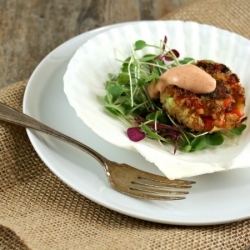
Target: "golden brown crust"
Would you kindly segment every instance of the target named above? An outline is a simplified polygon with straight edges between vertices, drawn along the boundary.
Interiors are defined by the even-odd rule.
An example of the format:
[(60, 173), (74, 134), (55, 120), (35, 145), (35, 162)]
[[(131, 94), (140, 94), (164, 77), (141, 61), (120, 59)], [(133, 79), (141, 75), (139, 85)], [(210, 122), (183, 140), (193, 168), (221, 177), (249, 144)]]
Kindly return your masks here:
[[(223, 64), (202, 60), (194, 64), (199, 67), (216, 79), (216, 88), (213, 92), (206, 94), (195, 94), (191, 92), (172, 85), (168, 86), (165, 92), (161, 94), (160, 99), (163, 105), (163, 107), (169, 115), (177, 119), (178, 121), (194, 131), (201, 131), (228, 130), (240, 125), (243, 114), (243, 109), (245, 105), (245, 94), (244, 89), (241, 85), (238, 76), (231, 71), (228, 67)], [(173, 102), (170, 106), (167, 98), (173, 98)]]

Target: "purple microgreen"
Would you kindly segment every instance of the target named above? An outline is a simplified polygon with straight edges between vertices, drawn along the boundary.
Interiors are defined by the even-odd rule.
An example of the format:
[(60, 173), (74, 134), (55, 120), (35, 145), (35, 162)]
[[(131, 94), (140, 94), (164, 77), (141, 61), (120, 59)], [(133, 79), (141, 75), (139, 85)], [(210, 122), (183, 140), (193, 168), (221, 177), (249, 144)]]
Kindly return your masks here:
[(178, 59), (180, 55), (178, 51), (174, 49), (173, 49), (169, 51), (168, 51), (164, 57), (165, 60), (168, 61), (172, 61), (176, 59), (177, 57)]
[[(127, 134), (130, 139), (135, 142), (143, 140), (146, 137), (158, 140), (159, 143), (166, 142), (171, 142), (174, 146), (174, 154), (178, 148), (186, 152), (191, 152), (202, 149), (207, 145), (220, 145), (224, 140), (222, 135), (220, 134), (195, 133), (181, 125), (168, 115), (163, 109), (161, 103), (157, 100), (152, 100), (149, 95), (147, 89), (149, 84), (152, 80), (156, 82), (160, 75), (177, 65), (190, 64), (195, 60), (188, 57), (179, 60), (180, 54), (176, 49), (171, 49), (167, 44), (168, 40), (166, 35), (158, 46), (148, 44), (142, 40), (137, 40), (132, 48), (132, 54), (126, 60), (116, 60), (123, 63), (118, 74), (109, 74), (109, 79), (106, 83), (106, 96), (103, 98), (106, 104), (105, 108), (111, 113), (131, 124), (131, 122), (138, 125), (127, 129)], [(157, 54), (146, 54), (139, 57), (137, 51), (147, 47), (159, 49)], [(236, 135), (240, 135), (246, 126), (244, 125), (230, 131)], [(132, 117), (135, 121), (130, 121)]]
[(134, 119), (137, 124), (141, 124), (141, 123), (145, 122), (145, 119), (141, 117), (134, 117)]
[[(184, 130), (185, 129), (180, 128), (180, 132), (181, 132), (183, 136), (185, 141), (186, 141), (187, 144), (190, 144), (190, 142)], [(178, 126), (175, 122), (171, 117), (172, 116), (167, 115), (172, 124), (176, 126), (177, 128)]]
[(178, 141), (179, 137), (180, 139), (181, 133), (174, 131), (169, 131), (167, 132), (166, 132), (162, 134), (160, 134), (164, 137), (171, 137), (173, 142), (174, 142), (174, 154), (175, 154), (177, 150), (179, 145)]
[(162, 137), (170, 137), (174, 140), (177, 140), (181, 135), (181, 133), (173, 130), (169, 130), (167, 131), (166, 131), (162, 133), (161, 134)]
[(127, 134), (130, 140), (135, 141), (133, 142), (137, 142), (140, 141), (144, 139), (146, 135), (140, 128), (141, 127), (131, 127), (127, 129)]
[(178, 139), (175, 140), (174, 149), (174, 153), (175, 155), (178, 148), (179, 144), (178, 143)]
[(169, 125), (158, 123), (157, 125), (158, 129), (171, 129), (176, 131), (180, 131), (180, 129), (186, 128), (183, 126), (177, 126)]
[(141, 117), (145, 119), (146, 119), (147, 115), (151, 114), (149, 113), (154, 113), (157, 111), (153, 109), (149, 109), (151, 110), (147, 110), (147, 111), (140, 114)]
[(165, 51), (165, 49), (167, 42), (167, 36), (165, 34), (162, 48), (163, 51)]

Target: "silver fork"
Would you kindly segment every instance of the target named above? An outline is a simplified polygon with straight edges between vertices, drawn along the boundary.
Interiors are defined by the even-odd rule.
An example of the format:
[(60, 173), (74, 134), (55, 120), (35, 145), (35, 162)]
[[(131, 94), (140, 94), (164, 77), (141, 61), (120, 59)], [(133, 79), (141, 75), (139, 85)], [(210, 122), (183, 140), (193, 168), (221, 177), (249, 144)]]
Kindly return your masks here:
[(110, 186), (116, 190), (127, 195), (142, 199), (155, 200), (176, 200), (185, 199), (185, 195), (189, 192), (178, 190), (188, 189), (196, 182), (184, 180), (169, 180), (168, 178), (142, 171), (123, 163), (122, 164), (109, 160), (91, 148), (84, 144), (47, 126), (27, 115), (4, 104), (0, 102), (0, 120), (24, 127), (33, 129), (55, 137), (68, 143), (84, 151), (97, 160), (104, 168)]

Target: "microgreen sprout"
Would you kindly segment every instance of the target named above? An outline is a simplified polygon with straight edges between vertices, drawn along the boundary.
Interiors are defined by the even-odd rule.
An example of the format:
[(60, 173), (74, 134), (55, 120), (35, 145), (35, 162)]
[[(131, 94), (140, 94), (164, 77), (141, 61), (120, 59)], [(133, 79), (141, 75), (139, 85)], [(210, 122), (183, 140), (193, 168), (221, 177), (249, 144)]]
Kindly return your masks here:
[[(131, 56), (123, 60), (116, 60), (121, 62), (121, 67), (118, 74), (110, 74), (109, 78), (106, 82), (106, 95), (104, 98), (106, 104), (105, 108), (111, 113), (128, 124), (127, 135), (132, 141), (137, 142), (142, 140), (146, 137), (159, 141), (161, 143), (172, 143), (174, 148), (174, 154), (178, 149), (185, 152), (191, 152), (203, 149), (207, 146), (216, 146), (221, 145), (224, 141), (225, 136), (220, 132), (216, 132), (209, 134), (208, 132), (200, 133), (193, 132), (177, 122), (166, 113), (159, 102), (150, 98), (147, 89), (148, 85), (153, 81), (157, 81), (160, 76), (165, 72), (175, 66), (194, 63), (195, 59), (188, 57), (182, 59), (178, 59), (180, 55), (176, 49), (170, 49), (167, 44), (167, 38), (165, 35), (159, 46), (148, 44), (144, 40), (139, 40), (135, 42), (132, 48)], [(151, 47), (160, 51), (156, 54), (146, 54), (139, 58), (136, 52), (142, 50), (147, 47)], [(246, 127), (244, 124), (231, 130), (233, 135), (240, 135)]]

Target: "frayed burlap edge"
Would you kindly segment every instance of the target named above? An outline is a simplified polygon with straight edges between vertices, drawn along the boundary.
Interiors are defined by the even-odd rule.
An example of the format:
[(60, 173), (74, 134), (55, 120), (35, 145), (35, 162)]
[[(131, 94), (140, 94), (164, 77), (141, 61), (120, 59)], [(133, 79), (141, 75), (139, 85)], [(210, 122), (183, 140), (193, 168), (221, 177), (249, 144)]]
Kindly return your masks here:
[[(131, 218), (117, 213), (96, 204), (80, 195), (60, 181), (42, 162), (30, 144), (25, 129), (12, 125), (0, 123), (0, 178), (1, 182), (0, 193), (0, 249), (49, 249), (167, 249), (240, 249), (244, 250), (249, 249), (250, 241), (250, 220), (246, 220), (224, 225), (201, 227), (183, 227), (158, 224)], [(249, 20), (248, 11), (250, 2), (246, 0), (231, 0), (223, 1), (211, 0), (209, 1), (197, 1), (163, 18), (177, 20), (178, 19), (195, 21), (212, 25), (235, 32), (250, 39), (248, 26)], [(25, 80), (0, 90), (0, 100), (20, 110), (22, 109), (22, 98), (26, 83)]]

